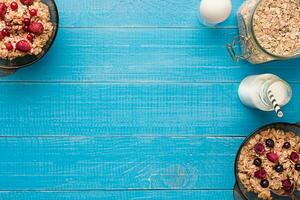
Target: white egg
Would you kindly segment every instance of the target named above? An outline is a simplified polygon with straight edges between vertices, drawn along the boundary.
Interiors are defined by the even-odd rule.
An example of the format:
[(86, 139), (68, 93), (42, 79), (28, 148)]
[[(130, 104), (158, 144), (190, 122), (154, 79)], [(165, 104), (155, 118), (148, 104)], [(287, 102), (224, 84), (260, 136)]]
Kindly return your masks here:
[(216, 24), (220, 23), (224, 21), (230, 16), (232, 9), (232, 5), (231, 0), (202, 0), (200, 4), (200, 15), (201, 17), (206, 23), (211, 24)]

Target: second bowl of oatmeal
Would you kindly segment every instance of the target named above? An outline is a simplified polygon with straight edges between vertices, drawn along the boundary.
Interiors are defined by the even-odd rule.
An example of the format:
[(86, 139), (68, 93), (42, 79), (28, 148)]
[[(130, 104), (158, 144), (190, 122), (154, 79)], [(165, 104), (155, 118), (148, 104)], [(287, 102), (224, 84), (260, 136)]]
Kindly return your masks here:
[(239, 150), (236, 157), (235, 166), (236, 186), (235, 184), (234, 195), (235, 200), (254, 200), (258, 199), (273, 200), (277, 200), (290, 199), (290, 197), (282, 197), (277, 194), (289, 196), (295, 195), (298, 199), (300, 195), (300, 125), (285, 123), (273, 123), (260, 128), (255, 131), (244, 141)]
[(58, 29), (58, 22), (59, 20), (58, 11), (54, 0), (0, 0), (0, 76), (4, 76), (15, 72), (16, 70), (34, 63), (44, 56), (52, 45), (56, 37)]

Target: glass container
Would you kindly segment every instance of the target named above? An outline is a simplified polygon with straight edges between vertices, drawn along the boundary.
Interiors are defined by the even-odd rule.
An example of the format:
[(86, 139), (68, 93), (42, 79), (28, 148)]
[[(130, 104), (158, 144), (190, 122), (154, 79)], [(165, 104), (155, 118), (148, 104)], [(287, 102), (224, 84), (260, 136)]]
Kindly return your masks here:
[[(239, 9), (237, 16), (238, 20), (239, 36), (236, 36), (231, 43), (226, 46), (229, 53), (232, 59), (236, 62), (240, 60), (246, 60), (253, 64), (257, 64), (264, 63), (275, 60), (284, 60), (299, 57), (300, 55), (300, 49), (297, 49), (293, 54), (285, 55), (276, 55), (272, 53), (262, 46), (257, 39), (256, 34), (257, 34), (254, 30), (254, 16), (256, 15), (257, 9), (264, 0), (246, 0), (243, 4)], [(240, 45), (240, 51), (241, 52), (237, 53), (237, 46)], [(299, 3), (300, 5), (300, 0)]]

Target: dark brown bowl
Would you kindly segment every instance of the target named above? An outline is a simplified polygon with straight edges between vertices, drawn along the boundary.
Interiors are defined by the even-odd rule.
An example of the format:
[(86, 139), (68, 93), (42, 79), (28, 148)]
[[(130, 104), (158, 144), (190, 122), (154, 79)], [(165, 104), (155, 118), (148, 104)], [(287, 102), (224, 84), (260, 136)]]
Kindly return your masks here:
[[(239, 149), (236, 156), (234, 169), (236, 182), (234, 188), (234, 199), (237, 200), (260, 200), (260, 198), (258, 198), (257, 194), (250, 192), (246, 190), (241, 182), (238, 177), (237, 170), (237, 164), (242, 147), (248, 142), (250, 138), (251, 138), (257, 134), (265, 130), (273, 128), (276, 129), (280, 129), (287, 132), (289, 131), (293, 132), (297, 135), (300, 136), (300, 125), (299, 123), (295, 124), (285, 123), (272, 123), (274, 124), (269, 124), (259, 128), (254, 131), (244, 140)], [(288, 197), (281, 197), (274, 195), (272, 196), (273, 200), (280, 200), (291, 199)], [(300, 191), (296, 192), (296, 197), (300, 198), (300, 193), (298, 192)]]
[(27, 55), (22, 57), (18, 57), (14, 59), (10, 60), (11, 59), (0, 59), (0, 76), (5, 76), (13, 73), (17, 71), (18, 69), (31, 65), (36, 62), (40, 60), (48, 51), (52, 45), (56, 37), (58, 31), (59, 19), (58, 9), (54, 0), (42, 0), (42, 2), (48, 5), (50, 13), (50, 20), (53, 24), (54, 30), (50, 38), (46, 44), (43, 48), (43, 50), (40, 54), (36, 55)]

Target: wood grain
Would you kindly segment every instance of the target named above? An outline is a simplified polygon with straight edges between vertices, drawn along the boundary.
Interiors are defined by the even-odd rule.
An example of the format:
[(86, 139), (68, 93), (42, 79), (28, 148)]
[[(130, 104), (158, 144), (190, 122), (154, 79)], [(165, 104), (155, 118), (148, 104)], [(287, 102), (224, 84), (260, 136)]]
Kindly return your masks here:
[(103, 199), (120, 200), (175, 200), (188, 200), (192, 199), (211, 200), (219, 199), (226, 200), (232, 200), (232, 191), (228, 190), (201, 190), (185, 191), (187, 190), (179, 191), (148, 191), (150, 190), (145, 191), (98, 191), (64, 192), (0, 192), (0, 199), (29, 200), (37, 199), (40, 200), (95, 200)]
[(278, 120), (273, 113), (265, 113), (247, 109), (240, 104), (237, 95), (238, 84), (246, 75), (262, 73), (275, 73), (291, 83), (294, 90), (293, 101), (284, 109), (285, 115), (284, 121), (297, 122), (300, 111), (297, 101), (300, 97), (299, 59), (254, 66), (244, 62), (232, 63), (224, 47), (238, 33), (235, 13), (244, 0), (233, 0), (233, 13), (227, 21), (216, 28), (206, 28), (198, 22), (198, 8), (199, 0), (86, 0), (82, 1), (66, 0), (57, 0), (60, 17), (60, 30), (54, 46), (41, 61), (11, 76), (0, 79), (0, 151), (0, 200), (46, 200), (143, 199), (178, 199), (231, 200), (234, 181), (233, 165), (236, 152), (244, 137), (259, 126)]
[[(201, 30), (193, 29), (150, 29), (110, 28), (102, 29), (84, 28), (82, 29), (60, 29), (57, 40), (47, 56), (35, 65), (24, 69), (12, 76), (6, 78), (2, 78), (0, 81), (9, 81), (62, 82), (175, 82), (189, 82), (193, 83), (198, 82), (238, 82), (246, 75), (272, 72), (280, 76), (290, 82), (298, 82), (300, 69), (299, 66), (299, 59), (289, 61), (269, 63), (264, 65), (254, 66), (244, 62), (234, 63), (226, 51), (225, 46), (238, 32), (234, 29), (205, 29)], [(290, 71), (294, 73), (286, 73)]]
[[(130, 83), (106, 84), (96, 83), (92, 84), (68, 83), (39, 83), (6, 83), (0, 85), (1, 94), (0, 99), (0, 113), (1, 125), (0, 136), (39, 136), (46, 135), (95, 136), (99, 135), (122, 136), (155, 135), (163, 136), (198, 135), (245, 136), (258, 127), (266, 123), (280, 120), (271, 112), (261, 112), (244, 107), (240, 102), (237, 95), (238, 84), (225, 83), (178, 84)], [(300, 93), (298, 83), (292, 85), (294, 92), (294, 97), (290, 104), (284, 108), (285, 116), (284, 121), (297, 122), (299, 109), (297, 105)]]
[(233, 173), (235, 154), (243, 138), (203, 137), (110, 137), (27, 137), (12, 137), (0, 139), (1, 152), (0, 163), (0, 190), (90, 190), (161, 189), (224, 189), (231, 190), (234, 183)]
[[(109, 27), (113, 26), (124, 27), (199, 27), (203, 27), (198, 21), (198, 14), (199, 0), (182, 0), (178, 1), (168, 0), (103, 0), (99, 1), (91, 0), (80, 1), (66, 0), (56, 1), (59, 10), (62, 27)], [(231, 16), (221, 27), (227, 27), (236, 26), (236, 20), (235, 13), (243, 1), (241, 0), (233, 0), (233, 11)]]

